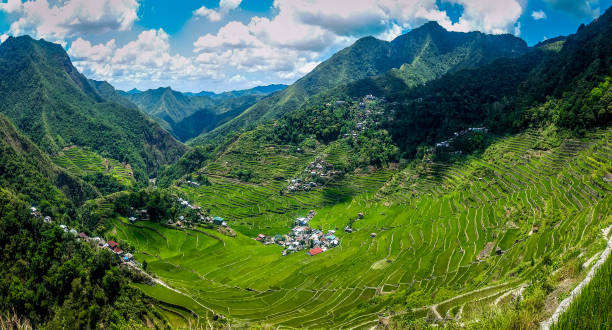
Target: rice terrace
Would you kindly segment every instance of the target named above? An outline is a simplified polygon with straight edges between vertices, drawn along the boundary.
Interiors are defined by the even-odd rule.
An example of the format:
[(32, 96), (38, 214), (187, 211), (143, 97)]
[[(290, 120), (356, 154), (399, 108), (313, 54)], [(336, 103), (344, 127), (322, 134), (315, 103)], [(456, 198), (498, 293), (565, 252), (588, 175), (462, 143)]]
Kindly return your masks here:
[(612, 0), (180, 0), (0, 0), (0, 270), (0, 329), (467, 329), (540, 330), (612, 329)]
[[(183, 313), (182, 322), (205, 322), (219, 314), (247, 325), (294, 327), (363, 327), (377, 325), (381, 318), (398, 317), (407, 312), (438, 321), (467, 318), (493, 305), (508, 304), (513, 294), (551, 261), (546, 256), (555, 255), (565, 261), (588, 260), (607, 244), (600, 230), (611, 225), (609, 185), (597, 169), (610, 164), (610, 131), (601, 131), (581, 140), (567, 140), (547, 151), (536, 150), (542, 139), (535, 130), (502, 140), (490, 146), (481, 158), (470, 158), (451, 166), (434, 163), (422, 163), (393, 175), (377, 172), (357, 176), (350, 181), (363, 183), (353, 191), (314, 191), (273, 198), (278, 188), (274, 183), (253, 186), (212, 179), (212, 185), (200, 188), (184, 187), (175, 189), (201, 205), (211, 205), (211, 213), (223, 215), (239, 233), (234, 239), (200, 227), (193, 228), (214, 235), (216, 239), (191, 229), (178, 230), (143, 222), (143, 229), (118, 221), (114, 223), (117, 236), (135, 246), (137, 260), (146, 260), (152, 272), (177, 291), (141, 285), (144, 291), (165, 303), (178, 305), (197, 315)], [(256, 233), (274, 232), (273, 228), (286, 227), (292, 219), (312, 208), (318, 209), (311, 223), (312, 228), (337, 230), (342, 242), (339, 248), (311, 257), (302, 252), (282, 257), (279, 245), (263, 246), (252, 239)], [(396, 311), (392, 308), (398, 296), (411, 302), (412, 310)], [(343, 228), (362, 211), (364, 218), (353, 222), (353, 233), (344, 233)], [(213, 178), (217, 172), (210, 170), (207, 174)], [(331, 206), (330, 197), (339, 201)]]

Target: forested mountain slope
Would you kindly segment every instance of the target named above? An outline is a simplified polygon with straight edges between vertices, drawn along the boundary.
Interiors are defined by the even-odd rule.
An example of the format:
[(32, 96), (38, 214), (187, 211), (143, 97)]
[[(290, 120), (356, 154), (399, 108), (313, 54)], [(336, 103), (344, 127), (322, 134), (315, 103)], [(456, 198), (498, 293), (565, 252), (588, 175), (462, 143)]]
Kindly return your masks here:
[(48, 153), (54, 154), (60, 151), (63, 147), (75, 144), (89, 147), (101, 154), (129, 164), (134, 168), (136, 178), (142, 182), (164, 164), (174, 162), (186, 149), (158, 125), (148, 118), (142, 112), (105, 100), (88, 80), (76, 70), (62, 46), (41, 40), (37, 41), (27, 36), (15, 38), (11, 37), (0, 45), (0, 113), (4, 114), (35, 143)]
[(466, 33), (448, 32), (433, 21), (398, 37), (390, 42), (383, 41), (370, 37), (360, 39), (351, 46), (340, 51), (319, 65), (311, 72), (281, 92), (258, 103), (236, 118), (211, 133), (213, 136), (222, 135), (249, 124), (263, 120), (276, 118), (303, 105), (311, 96), (342, 84), (385, 73), (393, 69), (400, 78), (409, 86), (417, 85), (438, 77), (447, 72), (473, 67), (487, 63), (498, 57), (518, 56), (526, 52), (528, 48), (524, 41), (511, 35), (488, 35), (477, 32)]
[(14, 192), (22, 194), (30, 202), (36, 205), (46, 204), (49, 208), (49, 212), (53, 207), (55, 215), (67, 211), (72, 207), (98, 195), (93, 187), (61, 170), (54, 164), (46, 153), (42, 151), (27, 138), (17, 131), (15, 127), (4, 115), (0, 114), (0, 186), (6, 189), (10, 189)]

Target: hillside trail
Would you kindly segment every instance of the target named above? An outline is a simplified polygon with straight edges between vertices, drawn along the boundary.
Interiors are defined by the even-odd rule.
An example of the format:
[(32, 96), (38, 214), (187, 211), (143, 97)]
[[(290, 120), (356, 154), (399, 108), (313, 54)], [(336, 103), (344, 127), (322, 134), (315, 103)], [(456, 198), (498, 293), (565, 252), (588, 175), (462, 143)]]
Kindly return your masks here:
[(552, 324), (556, 323), (561, 315), (568, 309), (571, 304), (580, 294), (584, 288), (593, 278), (596, 272), (603, 264), (605, 262), (612, 251), (612, 235), (607, 237), (612, 229), (612, 225), (602, 230), (603, 237), (608, 239), (606, 248), (604, 250), (600, 255), (597, 262), (590, 270), (587, 275), (572, 291), (569, 296), (562, 301), (556, 309), (552, 316), (548, 320), (541, 322), (541, 330), (549, 330)]

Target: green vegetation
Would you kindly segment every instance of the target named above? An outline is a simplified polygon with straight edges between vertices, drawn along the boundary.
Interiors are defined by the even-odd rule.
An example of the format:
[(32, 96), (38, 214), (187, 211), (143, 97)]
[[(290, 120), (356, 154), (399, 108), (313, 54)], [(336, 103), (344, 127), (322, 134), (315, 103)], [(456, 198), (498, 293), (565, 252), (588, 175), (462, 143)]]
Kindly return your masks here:
[[(137, 93), (129, 93), (121, 92), (120, 94), (124, 101), (132, 102), (145, 112), (153, 117), (165, 128), (182, 141), (186, 141), (203, 133), (208, 132), (237, 116), (246, 109), (259, 101), (269, 94), (284, 89), (285, 85), (269, 85), (246, 90), (227, 92), (219, 94), (209, 93), (190, 94), (177, 92), (169, 88), (160, 88)], [(119, 94), (113, 93), (110, 98), (116, 99)]]
[(134, 183), (133, 172), (128, 164), (122, 164), (115, 160), (104, 158), (92, 151), (74, 146), (66, 148), (53, 158), (54, 163), (63, 168), (70, 173), (76, 176), (82, 176), (89, 182), (100, 189), (103, 194), (108, 194), (114, 192), (123, 187), (131, 187)]
[(7, 39), (0, 47), (0, 100), (0, 112), (5, 115), (27, 136), (44, 151), (50, 154), (57, 154), (63, 147), (74, 145), (90, 148), (105, 158), (111, 158), (131, 165), (136, 181), (145, 184), (150, 175), (155, 174), (162, 165), (174, 162), (184, 153), (185, 148), (160, 127), (138, 110), (127, 108), (116, 103), (105, 101), (90, 82), (73, 67), (68, 56), (62, 47), (42, 40), (36, 41), (27, 36)]
[[(286, 89), (267, 97), (207, 135), (196, 138), (188, 152), (106, 83), (89, 81), (76, 72), (60, 47), (26, 38), (11, 38), (0, 46), (0, 72), (13, 80), (0, 80), (0, 95), (8, 98), (0, 116), (2, 132), (0, 170), (0, 240), (5, 272), (0, 279), (0, 324), (23, 322), (42, 327), (136, 328), (141, 326), (185, 328), (370, 328), (378, 325), (400, 328), (448, 327), (534, 329), (541, 324), (584, 276), (603, 248), (602, 229), (612, 227), (612, 153), (611, 140), (612, 10), (574, 35), (530, 48), (513, 36), (452, 33), (431, 22), (389, 43), (370, 38), (361, 39)], [(190, 135), (248, 103), (265, 93), (183, 94), (161, 89), (126, 93), (167, 127)], [(301, 251), (284, 256), (282, 244), (263, 244), (253, 239), (260, 234), (281, 237), (294, 227), (296, 218), (316, 213), (307, 225), (324, 232), (333, 231), (340, 245), (312, 256)], [(609, 260), (558, 326), (572, 327), (586, 318), (607, 326), (609, 295), (600, 295), (609, 283)], [(132, 266), (60, 229), (57, 221), (116, 242), (137, 260)], [(53, 217), (55, 223), (27, 213), (32, 204)], [(303, 245), (315, 246), (315, 238), (302, 236)], [(144, 180), (157, 176), (145, 189)]]
[(0, 189), (0, 250), (3, 256), (0, 261), (3, 271), (0, 277), (0, 310), (10, 312), (25, 318), (35, 327), (64, 328), (115, 328), (138, 327), (147, 320), (158, 327), (165, 327), (165, 320), (148, 308), (155, 300), (144, 295), (141, 291), (130, 286), (129, 279), (138, 279), (125, 268), (117, 268), (118, 258), (106, 250), (97, 251), (85, 242), (78, 241), (72, 234), (66, 233), (56, 224), (47, 224), (39, 217), (32, 217), (29, 213), (29, 206), (12, 193), (4, 189)]
[(563, 313), (557, 323), (553, 325), (552, 329), (565, 329), (588, 328), (592, 329), (612, 327), (612, 259), (608, 259), (597, 272), (595, 276), (572, 303), (567, 311)]
[[(397, 69), (388, 82), (388, 88), (405, 89), (438, 78), (445, 73), (480, 66), (500, 57), (517, 56), (527, 52), (527, 47), (524, 41), (509, 35), (492, 36), (479, 33), (465, 33), (447, 32), (436, 23), (430, 22), (401, 36), (390, 42), (383, 41), (370, 37), (362, 38), (349, 47), (335, 54), (329, 59), (319, 65), (311, 72), (284, 90), (257, 103), (232, 120), (200, 138), (194, 139), (193, 144), (201, 143), (211, 137), (221, 136), (266, 120), (275, 119), (308, 103), (312, 97), (336, 87), (370, 77), (384, 74), (393, 69)], [(365, 88), (350, 95), (354, 97), (376, 92)]]
[[(532, 315), (523, 323), (533, 328), (542, 317), (542, 301), (551, 293), (549, 283), (561, 283), (556, 279), (539, 282), (558, 268), (562, 268), (582, 251), (584, 261), (602, 247), (597, 237), (600, 228), (612, 225), (610, 187), (602, 178), (612, 167), (609, 157), (610, 131), (601, 131), (579, 139), (564, 139), (560, 145), (541, 149), (549, 138), (536, 130), (523, 134), (498, 140), (478, 156), (450, 164), (421, 161), (412, 164), (392, 178), (379, 172), (362, 175), (351, 174), (338, 183), (306, 192), (278, 194), (282, 187), (271, 182), (251, 183), (237, 181), (222, 175), (232, 173), (225, 168), (234, 164), (251, 169), (256, 178), (286, 167), (284, 177), (293, 177), (320, 149), (307, 151), (299, 156), (279, 158), (285, 149), (279, 146), (257, 147), (268, 152), (247, 163), (251, 156), (234, 147), (254, 148), (254, 140), (243, 140), (229, 149), (216, 161), (208, 164), (203, 170), (211, 180), (211, 186), (180, 186), (177, 191), (213, 214), (223, 216), (239, 234), (231, 239), (203, 226), (194, 228), (218, 238), (190, 230), (180, 230), (142, 221), (138, 227), (115, 221), (112, 231), (135, 247), (137, 260), (145, 260), (150, 270), (187, 296), (183, 306), (193, 311), (195, 307), (190, 298), (224, 316), (233, 324), (254, 326), (331, 327), (371, 326), (378, 322), (378, 314), (404, 325), (418, 324), (433, 303), (441, 315), (457, 313), (461, 309), (465, 319), (480, 317), (479, 308), (517, 308), (517, 315)], [(280, 246), (263, 246), (251, 239), (259, 233), (271, 234), (287, 232), (295, 217), (305, 214), (310, 208), (318, 211), (310, 226), (324, 230), (337, 228), (341, 246), (314, 257), (301, 253), (283, 257)], [(530, 284), (521, 303), (515, 307), (502, 302), (492, 305), (497, 298), (523, 284)], [(339, 232), (362, 211), (366, 217), (353, 223), (354, 233), (348, 234)], [(369, 183), (349, 194), (342, 194), (342, 188), (358, 182)], [(495, 247), (482, 257), (478, 257), (489, 241)], [(522, 324), (491, 319), (492, 324)], [(331, 152), (333, 144), (317, 147)], [(166, 297), (175, 301), (174, 292)], [(376, 238), (370, 238), (371, 231), (378, 234)], [(540, 227), (537, 233), (532, 233), (534, 226)], [(264, 165), (275, 160), (275, 166)], [(345, 276), (349, 272), (360, 276)]]

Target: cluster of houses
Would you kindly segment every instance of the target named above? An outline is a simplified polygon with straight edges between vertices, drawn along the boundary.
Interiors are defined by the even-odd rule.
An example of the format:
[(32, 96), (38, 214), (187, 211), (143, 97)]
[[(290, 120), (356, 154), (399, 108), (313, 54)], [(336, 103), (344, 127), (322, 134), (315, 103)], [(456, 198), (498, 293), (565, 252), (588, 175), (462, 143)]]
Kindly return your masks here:
[(283, 256), (303, 250), (308, 250), (307, 254), (312, 256), (326, 251), (331, 248), (335, 247), (339, 245), (339, 240), (335, 235), (335, 230), (328, 230), (326, 234), (320, 230), (313, 229), (309, 227), (309, 223), (316, 213), (311, 210), (307, 216), (296, 218), (294, 226), (288, 234), (284, 235), (277, 234), (272, 236), (260, 234), (254, 239), (266, 245), (275, 244), (285, 247), (282, 253)]
[(488, 132), (488, 128), (484, 127), (479, 127), (475, 128), (470, 128), (457, 132), (453, 132), (453, 137), (447, 140), (437, 143), (436, 144), (436, 148), (448, 148), (450, 147), (452, 142), (455, 138), (463, 135), (470, 132), (477, 133), (486, 133)]
[[(59, 224), (59, 226), (65, 233), (69, 233), (76, 237), (78, 240), (82, 240), (90, 243), (98, 248), (105, 249), (109, 250), (120, 257), (122, 261), (127, 262), (133, 261), (133, 255), (130, 253), (125, 253), (119, 246), (119, 244), (111, 240), (107, 242), (101, 237), (89, 237), (85, 232), (79, 232), (75, 229), (71, 228), (64, 224)], [(38, 209), (35, 206), (30, 207), (31, 215), (34, 217), (43, 217), (43, 220), (46, 223), (52, 223), (53, 221), (50, 216), (42, 216)]]
[(184, 180), (184, 181), (179, 182), (179, 184), (186, 184), (192, 186), (197, 187), (201, 186), (199, 185), (201, 184), (195, 181), (188, 180)]
[(333, 166), (319, 156), (314, 161), (309, 163), (305, 168), (302, 176), (289, 180), (287, 190), (291, 192), (304, 190), (307, 191), (319, 186), (315, 181), (327, 178), (331, 178), (341, 173), (341, 172), (333, 169)]

